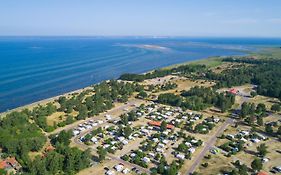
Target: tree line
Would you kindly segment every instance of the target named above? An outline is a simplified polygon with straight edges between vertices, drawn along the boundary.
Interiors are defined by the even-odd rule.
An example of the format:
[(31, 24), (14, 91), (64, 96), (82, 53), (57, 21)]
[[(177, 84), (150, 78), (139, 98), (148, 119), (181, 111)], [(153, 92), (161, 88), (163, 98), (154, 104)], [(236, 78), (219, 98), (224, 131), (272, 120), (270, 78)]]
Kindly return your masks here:
[(123, 80), (132, 81), (141, 82), (147, 79), (157, 78), (158, 77), (162, 77), (175, 73), (186, 74), (198, 72), (201, 72), (206, 69), (206, 66), (204, 65), (197, 65), (189, 64), (187, 65), (182, 65), (174, 68), (166, 69), (155, 70), (155, 71), (144, 74), (136, 74), (126, 73), (122, 75), (121, 75), (119, 79)]

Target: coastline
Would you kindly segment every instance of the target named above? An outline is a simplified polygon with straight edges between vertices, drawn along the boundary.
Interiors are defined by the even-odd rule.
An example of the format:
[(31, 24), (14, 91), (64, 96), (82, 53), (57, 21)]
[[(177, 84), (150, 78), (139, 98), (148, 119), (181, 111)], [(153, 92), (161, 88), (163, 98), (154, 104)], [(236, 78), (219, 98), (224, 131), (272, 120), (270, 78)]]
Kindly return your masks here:
[(3, 115), (4, 116), (9, 113), (12, 112), (25, 109), (28, 108), (32, 108), (38, 105), (44, 105), (50, 102), (52, 102), (56, 100), (60, 97), (62, 96), (66, 96), (66, 97), (74, 93), (79, 93), (83, 92), (83, 91), (88, 89), (92, 87), (90, 86), (89, 86), (75, 90), (67, 92), (66, 93), (55, 96), (48, 98), (37, 101), (32, 103), (17, 107), (18, 108), (11, 109), (4, 112), (1, 112), (0, 115), (0, 119)]
[[(28, 108), (29, 109), (34, 107), (38, 105), (43, 105), (56, 100), (60, 97), (62, 96), (66, 96), (70, 95), (74, 93), (79, 93), (84, 91), (85, 90), (89, 89), (93, 85), (100, 83), (101, 82), (99, 82), (88, 86), (78, 89), (64, 93), (59, 95), (44, 99), (28, 104), (2, 112), (0, 112), (0, 117), (2, 117), (11, 112), (21, 110)], [(172, 65), (160, 68), (158, 69), (167, 69), (177, 67), (182, 65), (191, 64), (205, 64), (205, 65), (210, 67), (215, 66), (221, 63), (221, 59), (225, 56), (217, 56), (213, 57), (209, 57), (196, 60), (188, 61), (176, 64), (172, 64)], [(144, 72), (141, 74), (145, 74), (153, 71), (157, 69), (152, 69), (152, 70), (145, 72)], [(257, 52), (253, 52), (251, 53), (245, 54), (244, 56), (253, 54), (254, 53), (258, 54)], [(103, 81), (107, 81), (109, 80), (105, 80)]]

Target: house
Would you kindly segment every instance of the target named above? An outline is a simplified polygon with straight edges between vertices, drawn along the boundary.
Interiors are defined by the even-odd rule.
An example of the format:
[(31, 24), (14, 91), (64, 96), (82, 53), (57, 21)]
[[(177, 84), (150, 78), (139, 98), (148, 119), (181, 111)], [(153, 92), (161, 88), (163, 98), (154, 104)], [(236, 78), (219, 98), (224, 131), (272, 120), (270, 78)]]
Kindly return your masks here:
[(121, 143), (124, 139), (125, 141), (125, 137), (121, 136), (117, 138)]
[(9, 157), (11, 158), (7, 158), (6, 161), (7, 163), (13, 167), (13, 168), (17, 170), (21, 168), (20, 164), (19, 164), (15, 158), (16, 157)]
[(151, 152), (148, 154), (150, 157), (155, 157), (155, 154)]
[(262, 158), (262, 162), (264, 163), (269, 162), (270, 159), (268, 158)]
[(250, 134), (249, 131), (241, 131), (240, 133), (242, 134), (240, 135), (247, 136)]
[(8, 161), (4, 160), (0, 162), (0, 169), (7, 169), (12, 167), (6, 162)]
[(238, 93), (238, 90), (237, 90), (233, 88), (228, 91), (228, 92), (235, 95)]
[(147, 157), (143, 157), (142, 160), (143, 161), (146, 163), (149, 163), (150, 161), (151, 160)]
[(97, 143), (98, 141), (99, 140), (95, 137), (92, 137), (91, 140), (93, 143)]
[(242, 137), (240, 140), (245, 142), (249, 141), (248, 140)]
[(177, 153), (176, 158), (184, 160), (185, 159), (185, 155), (183, 154), (178, 154)]
[(132, 158), (136, 156), (136, 154), (135, 153), (131, 153), (130, 156)]
[(191, 143), (194, 144), (198, 143), (198, 140), (193, 139), (192, 141), (191, 139)]
[(112, 118), (110, 115), (106, 114), (105, 116), (106, 120), (111, 120)]
[(194, 153), (195, 152), (195, 148), (192, 147), (187, 150), (191, 153)]
[(169, 140), (166, 140), (166, 139), (162, 141), (164, 144), (168, 144)]
[(250, 140), (254, 143), (256, 143), (260, 142), (260, 140), (255, 138)]
[(141, 132), (142, 133), (145, 135), (147, 135), (151, 132), (150, 131), (146, 129), (142, 129)]
[(213, 121), (217, 123), (221, 120), (218, 118), (214, 118)]
[[(148, 124), (152, 126), (155, 126), (160, 127), (161, 126), (161, 122), (155, 121), (149, 121)], [(173, 125), (169, 124), (167, 124), (167, 129), (172, 129), (175, 127)]]
[(265, 172), (260, 172), (258, 173), (256, 174), (258, 175), (269, 175)]
[(126, 174), (130, 172), (131, 171), (127, 168), (126, 168), (124, 169), (123, 169), (122, 173)]
[(152, 138), (153, 142), (158, 142), (160, 140), (157, 138), (153, 138), (153, 140)]
[(164, 153), (164, 150), (160, 148), (157, 147), (156, 150), (157, 152)]
[(129, 142), (127, 140), (123, 140), (122, 143), (123, 145), (127, 145)]
[(161, 143), (160, 144), (159, 142), (158, 147), (163, 148), (165, 147), (165, 145)]
[(108, 171), (107, 170), (106, 175), (114, 175), (115, 174), (114, 171)]
[(46, 147), (45, 150), (47, 152), (49, 152), (55, 150), (55, 148), (51, 145), (50, 145)]
[(234, 135), (230, 134), (227, 134), (226, 138), (230, 139), (230, 140), (234, 139)]
[(105, 149), (111, 146), (112, 145), (106, 144), (102, 147)]
[(273, 167), (274, 170), (278, 172), (281, 172), (281, 166), (280, 166)]
[(77, 130), (73, 130), (73, 136), (76, 136), (80, 134), (80, 131)]
[(115, 164), (114, 168), (117, 172), (121, 172), (123, 170), (124, 166), (120, 164), (116, 165)]
[(256, 133), (256, 135), (257, 135), (259, 139), (264, 140), (266, 140), (268, 138), (263, 135), (259, 133)]
[(185, 145), (189, 147), (191, 147), (193, 145), (189, 142), (185, 142)]

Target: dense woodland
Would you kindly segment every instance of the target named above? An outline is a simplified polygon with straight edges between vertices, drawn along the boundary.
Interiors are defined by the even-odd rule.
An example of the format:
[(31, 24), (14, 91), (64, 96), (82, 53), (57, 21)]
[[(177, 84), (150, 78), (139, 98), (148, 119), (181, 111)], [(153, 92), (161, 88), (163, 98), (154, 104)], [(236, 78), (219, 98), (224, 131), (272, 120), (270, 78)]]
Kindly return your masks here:
[(159, 77), (163, 77), (167, 75), (174, 74), (186, 74), (195, 73), (199, 73), (206, 69), (206, 66), (204, 65), (184, 65), (169, 69), (164, 69), (156, 70), (150, 73), (142, 74), (131, 74), (127, 73), (120, 76), (120, 79), (123, 80), (140, 82), (145, 80)]
[(203, 110), (207, 108), (207, 107), (214, 106), (219, 108), (223, 112), (227, 111), (226, 110), (231, 108), (234, 103), (235, 98), (233, 94), (227, 93), (219, 93), (215, 92), (212, 88), (208, 88), (196, 86), (187, 91), (182, 91), (181, 95), (177, 95), (170, 93), (160, 94), (158, 98), (158, 102), (161, 103), (170, 105), (175, 106), (179, 106), (183, 108), (184, 109), (198, 110)]
[(246, 63), (242, 66), (239, 66), (239, 68), (225, 70), (219, 74), (214, 73), (210, 71), (206, 73), (206, 78), (217, 81), (215, 88), (228, 87), (240, 85), (247, 83), (251, 83), (257, 85), (257, 92), (258, 94), (281, 99), (281, 60), (277, 59), (263, 59), (239, 58), (227, 58), (222, 60), (226, 62), (231, 62)]

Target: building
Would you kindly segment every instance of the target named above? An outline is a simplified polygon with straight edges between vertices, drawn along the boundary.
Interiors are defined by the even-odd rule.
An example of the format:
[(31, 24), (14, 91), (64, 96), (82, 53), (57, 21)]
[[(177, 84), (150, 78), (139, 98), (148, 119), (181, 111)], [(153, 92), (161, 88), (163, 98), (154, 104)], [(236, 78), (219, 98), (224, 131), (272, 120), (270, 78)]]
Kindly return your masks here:
[(228, 91), (228, 92), (232, 94), (237, 94), (239, 92), (235, 89), (233, 88)]
[[(160, 127), (161, 126), (161, 122), (155, 121), (152, 121), (148, 122), (149, 125), (154, 126)], [(167, 124), (167, 129), (172, 129), (175, 127), (173, 125), (169, 124)]]

